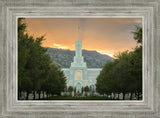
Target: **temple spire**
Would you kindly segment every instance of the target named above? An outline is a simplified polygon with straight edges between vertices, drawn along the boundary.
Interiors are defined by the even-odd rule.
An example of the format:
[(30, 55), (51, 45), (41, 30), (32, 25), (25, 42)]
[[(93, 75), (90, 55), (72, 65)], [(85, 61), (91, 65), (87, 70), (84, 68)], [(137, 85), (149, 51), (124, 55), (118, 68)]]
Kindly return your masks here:
[(78, 41), (77, 39), (76, 44), (75, 49), (76, 47), (75, 52), (74, 60), (71, 64), (71, 67), (78, 67), (76, 66), (81, 67), (86, 67), (86, 63), (84, 61), (82, 54), (82, 41), (80, 39), (80, 24), (78, 24)]
[(80, 40), (80, 24), (78, 24), (78, 40)]

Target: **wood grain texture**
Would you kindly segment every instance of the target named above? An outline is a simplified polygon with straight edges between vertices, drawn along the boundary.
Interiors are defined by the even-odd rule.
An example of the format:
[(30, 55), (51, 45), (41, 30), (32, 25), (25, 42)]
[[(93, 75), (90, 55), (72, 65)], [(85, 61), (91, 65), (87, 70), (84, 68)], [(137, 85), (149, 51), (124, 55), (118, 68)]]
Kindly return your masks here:
[[(156, 118), (160, 117), (160, 100), (159, 96), (160, 92), (160, 25), (160, 0), (0, 0), (0, 118), (76, 118), (117, 118)], [(144, 19), (144, 33), (143, 54), (143, 73), (144, 101), (117, 101), (119, 102), (111, 101), (45, 101), (25, 101), (19, 102), (16, 97), (17, 95), (17, 29), (16, 31), (17, 25), (17, 17), (110, 17), (112, 16), (116, 17), (125, 16), (127, 17), (132, 16), (142, 16)]]

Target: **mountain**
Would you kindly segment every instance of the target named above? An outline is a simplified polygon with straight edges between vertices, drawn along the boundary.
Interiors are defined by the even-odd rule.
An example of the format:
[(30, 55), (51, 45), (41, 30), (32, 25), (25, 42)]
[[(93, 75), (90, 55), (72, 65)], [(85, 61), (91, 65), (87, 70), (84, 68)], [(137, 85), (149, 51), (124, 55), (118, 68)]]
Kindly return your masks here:
[[(72, 61), (73, 63), (73, 58), (75, 55), (75, 51), (61, 49), (53, 48), (47, 48), (47, 52), (50, 56), (53, 61), (59, 65), (61, 65), (62, 68), (69, 68), (71, 64)], [(87, 64), (87, 67), (90, 68), (102, 68), (105, 63), (110, 60), (111, 60), (112, 62), (113, 58), (107, 55), (105, 55), (101, 54), (96, 51), (82, 50), (82, 54), (84, 58), (84, 60)]]

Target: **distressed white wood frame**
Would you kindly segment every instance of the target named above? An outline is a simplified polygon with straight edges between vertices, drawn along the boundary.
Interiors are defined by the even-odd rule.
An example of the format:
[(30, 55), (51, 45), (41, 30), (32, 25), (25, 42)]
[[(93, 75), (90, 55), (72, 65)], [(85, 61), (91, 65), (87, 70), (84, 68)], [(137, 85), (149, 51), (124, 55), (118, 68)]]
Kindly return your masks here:
[[(91, 117), (91, 116), (98, 117), (107, 117), (120, 118), (129, 117), (133, 118), (144, 117), (158, 118), (160, 115), (160, 102), (159, 98), (160, 82), (160, 65), (159, 61), (160, 57), (159, 48), (159, 38), (160, 25), (158, 24), (159, 20), (159, 0), (112, 0), (67, 0), (69, 1), (61, 0), (0, 0), (0, 6), (1, 10), (0, 19), (1, 23), (0, 36), (0, 78), (0, 118), (13, 117), (17, 118), (24, 117), (30, 118), (45, 117)], [(97, 101), (55, 101), (17, 101), (17, 76), (18, 72), (17, 63), (17, 49), (18, 45), (17, 40), (17, 17), (51, 17), (53, 18), (58, 17), (64, 18), (65, 17), (69, 18), (74, 17), (78, 18), (82, 17), (84, 18), (88, 17), (93, 18), (97, 17), (101, 18), (114, 17), (143, 17), (143, 84), (143, 100), (137, 101)]]

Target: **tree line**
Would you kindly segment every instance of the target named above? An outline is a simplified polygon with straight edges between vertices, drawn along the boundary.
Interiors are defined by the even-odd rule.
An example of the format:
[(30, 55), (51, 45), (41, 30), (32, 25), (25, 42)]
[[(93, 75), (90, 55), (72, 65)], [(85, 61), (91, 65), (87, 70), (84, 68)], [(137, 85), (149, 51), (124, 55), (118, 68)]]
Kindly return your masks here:
[(91, 86), (90, 88), (87, 86), (81, 88), (81, 93), (80, 91), (78, 92), (76, 91), (76, 87), (71, 86), (70, 85), (67, 89), (68, 92), (72, 93), (74, 90), (75, 95), (77, 92), (77, 94), (81, 94), (79, 93), (83, 94), (83, 92), (90, 92), (88, 91), (92, 92), (94, 91), (91, 91)]
[(25, 21), (25, 19), (21, 18), (19, 18), (18, 21), (18, 98), (19, 100), (21, 96), (21, 92), (25, 92), (27, 93), (27, 97), (24, 99), (28, 99), (29, 93), (33, 93), (33, 99), (35, 99), (35, 93), (37, 92), (39, 95), (39, 100), (41, 92), (43, 92), (43, 96), (45, 91), (48, 96), (50, 94), (55, 95), (53, 94), (59, 95), (66, 87), (66, 79), (63, 72), (59, 66), (58, 66), (53, 62), (52, 62), (50, 57), (49, 54), (46, 54), (47, 49), (41, 46), (42, 41), (46, 40), (45, 39), (44, 36), (38, 37), (35, 38), (27, 33), (26, 28), (27, 27)]
[(134, 32), (132, 32), (135, 40), (136, 40), (137, 44), (133, 51), (125, 51), (116, 55), (114, 61), (110, 61), (105, 64), (100, 74), (97, 78), (96, 89), (100, 94), (106, 94), (107, 96), (113, 94), (114, 94), (114, 97), (117, 93), (119, 100), (119, 98), (120, 93), (123, 93), (123, 101), (125, 98), (126, 93), (130, 93), (130, 99), (132, 99), (133, 92), (137, 97), (138, 100), (140, 96), (141, 93), (142, 95), (142, 27), (138, 26), (136, 26), (136, 28)]

